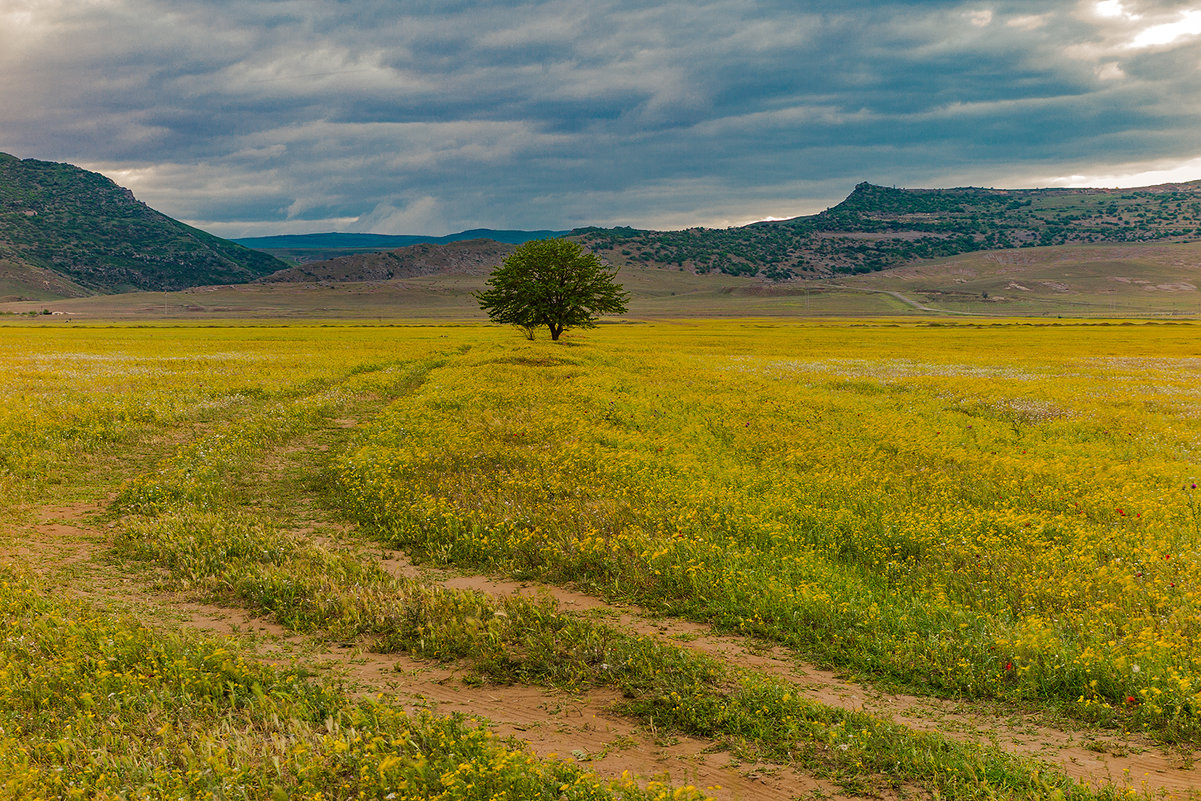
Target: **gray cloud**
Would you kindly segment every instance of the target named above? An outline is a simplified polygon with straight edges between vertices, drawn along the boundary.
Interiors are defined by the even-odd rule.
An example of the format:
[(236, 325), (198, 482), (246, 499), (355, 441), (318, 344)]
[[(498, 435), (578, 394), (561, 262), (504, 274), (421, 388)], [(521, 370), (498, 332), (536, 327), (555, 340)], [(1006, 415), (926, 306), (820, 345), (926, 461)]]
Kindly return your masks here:
[(155, 207), (224, 236), (327, 230), (440, 233), (476, 226), (544, 228), (616, 223), (658, 227), (735, 224), (759, 217), (809, 213), (838, 201), (859, 179), (901, 185), (1023, 185), (1060, 176), (1114, 179), (1199, 158), (1201, 19), (1187, 4), (1128, 1), (873, 2), (560, 0), (452, 2), (296, 0), (7, 0), (0, 10), (0, 149), (19, 156), (71, 161), (106, 173)]

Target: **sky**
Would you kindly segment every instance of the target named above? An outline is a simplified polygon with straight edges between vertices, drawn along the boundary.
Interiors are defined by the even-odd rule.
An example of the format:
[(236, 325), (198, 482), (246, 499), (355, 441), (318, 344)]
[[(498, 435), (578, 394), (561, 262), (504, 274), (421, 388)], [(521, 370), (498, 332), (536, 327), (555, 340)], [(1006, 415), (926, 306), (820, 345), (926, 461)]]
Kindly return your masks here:
[(1192, 3), (1097, 0), (912, 1), (580, 0), (0, 0), (0, 153), (70, 163), (104, 173), (159, 211), (224, 237), (335, 231), (433, 235), (473, 228), (564, 229), (587, 225), (629, 225), (646, 228), (723, 227), (817, 212), (842, 200), (859, 181), (907, 187), (1133, 186), (1201, 178), (1201, 0)]

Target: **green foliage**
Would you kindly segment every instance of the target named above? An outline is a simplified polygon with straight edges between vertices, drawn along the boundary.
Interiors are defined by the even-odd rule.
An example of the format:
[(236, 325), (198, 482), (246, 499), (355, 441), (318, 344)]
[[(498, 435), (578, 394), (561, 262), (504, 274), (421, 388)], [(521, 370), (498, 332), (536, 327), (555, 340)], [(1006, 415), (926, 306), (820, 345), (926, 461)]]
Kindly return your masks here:
[(556, 341), (564, 329), (575, 327), (593, 327), (601, 314), (624, 314), (628, 295), (594, 254), (587, 252), (576, 242), (563, 239), (546, 239), (527, 242), (516, 249), (492, 274), (487, 283), (490, 288), (476, 295), (481, 306), (493, 322), (516, 325), (524, 328), (531, 339), (535, 328), (546, 326)]

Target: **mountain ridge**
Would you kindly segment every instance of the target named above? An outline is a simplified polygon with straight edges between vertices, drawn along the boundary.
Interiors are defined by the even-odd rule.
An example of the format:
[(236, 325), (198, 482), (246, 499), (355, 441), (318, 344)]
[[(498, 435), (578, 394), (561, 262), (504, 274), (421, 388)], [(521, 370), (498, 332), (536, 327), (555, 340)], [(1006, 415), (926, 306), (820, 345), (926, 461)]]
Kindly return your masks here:
[(302, 264), (282, 270), (260, 279), (259, 283), (382, 281), (438, 274), (485, 276), (516, 248), (515, 244), (480, 238), (442, 244), (424, 242), (382, 252), (347, 255), (322, 261)]
[(825, 278), (873, 272), (929, 259), (979, 251), (1055, 245), (1159, 241), (1201, 241), (1201, 181), (1121, 189), (1066, 188), (1034, 189), (1000, 189), (968, 187), (945, 189), (904, 189), (861, 182), (842, 202), (818, 214), (724, 229), (693, 228), (663, 232), (620, 227), (575, 229), (571, 234), (610, 263), (759, 277), (776, 281), (794, 278)]
[(229, 240), (244, 246), (262, 250), (312, 248), (316, 249), (381, 247), (386, 250), (417, 244), (445, 244), (461, 241), (485, 239), (512, 244), (520, 244), (533, 239), (563, 236), (569, 234), (570, 230), (528, 230), (477, 228), (441, 236), (330, 232), (305, 234), (290, 234), (235, 238)]
[(0, 152), (0, 260), (5, 266), (0, 292), (48, 292), (53, 295), (101, 293), (131, 290), (175, 290), (197, 285), (247, 282), (286, 266), (273, 257), (226, 241), (169, 217), (137, 200), (132, 192), (100, 174), (64, 163), (24, 159)]

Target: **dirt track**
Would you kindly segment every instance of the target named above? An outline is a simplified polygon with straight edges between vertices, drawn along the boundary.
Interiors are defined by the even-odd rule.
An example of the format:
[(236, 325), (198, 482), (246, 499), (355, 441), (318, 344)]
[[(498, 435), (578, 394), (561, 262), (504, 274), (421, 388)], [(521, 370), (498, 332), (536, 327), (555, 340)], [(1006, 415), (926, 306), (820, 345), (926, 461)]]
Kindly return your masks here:
[[(43, 507), (29, 524), (11, 532), (15, 545), (4, 559), (30, 567), (92, 604), (126, 612), (158, 625), (184, 627), (240, 641), (265, 660), (284, 663), (296, 660), (342, 679), (354, 693), (395, 695), (409, 708), (477, 716), (499, 734), (518, 737), (539, 754), (579, 761), (602, 776), (619, 777), (625, 772), (697, 786), (718, 799), (776, 799), (818, 793), (838, 799), (839, 788), (783, 765), (742, 764), (707, 740), (679, 736), (665, 737), (609, 710), (618, 699), (612, 691), (595, 691), (576, 696), (537, 687), (485, 685), (463, 681), (464, 673), (455, 667), (403, 656), (374, 654), (358, 646), (345, 647), (292, 633), (244, 610), (216, 606), (182, 595), (149, 590), (146, 576), (130, 576), (104, 557), (112, 532), (89, 522), (100, 510), (94, 503)], [(1201, 772), (1194, 766), (1201, 753), (1173, 753), (1144, 738), (1110, 732), (1065, 731), (1035, 717), (984, 705), (881, 692), (802, 663), (778, 647), (769, 647), (748, 638), (717, 633), (709, 626), (688, 621), (651, 617), (634, 607), (616, 607), (596, 597), (559, 587), (513, 582), (481, 575), (451, 575), (414, 567), (403, 553), (395, 552), (382, 564), (391, 571), (458, 589), (498, 595), (548, 593), (564, 611), (602, 615), (608, 623), (620, 629), (690, 648), (742, 669), (778, 676), (798, 684), (812, 700), (841, 709), (861, 710), (919, 731), (939, 732), (954, 739), (994, 745), (1014, 754), (1039, 758), (1075, 778), (1094, 784), (1112, 783), (1181, 798), (1201, 787)], [(329, 545), (331, 538), (355, 533), (320, 524), (311, 533)]]

